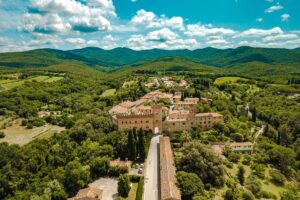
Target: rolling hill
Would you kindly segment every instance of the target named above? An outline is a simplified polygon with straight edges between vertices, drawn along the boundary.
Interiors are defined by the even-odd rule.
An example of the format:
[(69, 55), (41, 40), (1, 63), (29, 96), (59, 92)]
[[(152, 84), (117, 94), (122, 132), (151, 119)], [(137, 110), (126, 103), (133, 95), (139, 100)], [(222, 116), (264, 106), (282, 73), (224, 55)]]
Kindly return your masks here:
[(39, 49), (30, 51), (13, 53), (0, 53), (0, 66), (7, 67), (23, 68), (44, 67), (55, 65), (68, 62), (90, 67), (104, 72), (115, 71), (119, 70), (123, 68), (128, 69), (137, 68), (158, 67), (162, 64), (166, 65), (173, 70), (182, 70), (184, 71), (195, 70), (198, 66), (200, 70), (204, 66), (210, 66), (227, 69), (228, 72), (248, 73), (252, 74), (254, 73), (266, 75), (267, 73), (274, 74), (283, 73), (284, 69), (289, 69), (289, 71), (300, 73), (300, 48), (291, 50), (287, 49), (274, 49), (264, 48), (242, 47), (234, 49), (223, 49), (208, 48), (193, 50), (165, 50), (157, 49), (137, 51), (126, 48), (118, 48), (109, 50), (93, 47), (86, 48), (66, 51), (51, 49)]

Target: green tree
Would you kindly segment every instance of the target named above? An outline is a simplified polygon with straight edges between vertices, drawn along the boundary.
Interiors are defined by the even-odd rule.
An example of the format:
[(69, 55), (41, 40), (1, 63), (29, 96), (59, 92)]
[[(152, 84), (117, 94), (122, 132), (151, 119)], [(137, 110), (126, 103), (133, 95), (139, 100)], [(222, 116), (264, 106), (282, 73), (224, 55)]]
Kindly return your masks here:
[(90, 180), (90, 173), (88, 169), (82, 166), (80, 162), (76, 160), (70, 162), (66, 165), (65, 174), (65, 178), (64, 185), (66, 189), (66, 190), (71, 196), (76, 194), (77, 191), (85, 186)]
[(271, 181), (275, 184), (281, 186), (283, 186), (284, 185), (286, 180), (285, 176), (278, 171), (276, 170), (270, 170)]
[(143, 162), (144, 161), (146, 156), (145, 147), (145, 142), (144, 133), (142, 129), (140, 129), (138, 133), (138, 151), (140, 162)]
[(119, 176), (118, 181), (118, 192), (121, 197), (128, 197), (128, 196), (130, 189), (130, 179), (128, 175), (127, 174), (123, 174)]
[(110, 165), (109, 159), (107, 158), (101, 158), (97, 157), (92, 160), (90, 166), (91, 175), (94, 179), (95, 178), (107, 175)]
[(291, 145), (293, 141), (293, 137), (291, 132), (288, 126), (289, 125), (284, 124), (280, 126), (278, 130), (278, 134), (280, 134), (280, 144), (286, 146), (287, 146)]
[(238, 173), (237, 176), (239, 181), (241, 185), (244, 185), (245, 177), (245, 171), (244, 167), (240, 165), (238, 169)]
[(208, 183), (218, 187), (223, 186), (225, 182), (224, 173), (224, 169), (221, 160), (218, 155), (215, 154), (211, 149), (204, 145), (199, 142), (196, 142), (188, 144), (182, 148), (182, 155), (179, 159), (177, 163), (177, 169), (180, 171), (184, 171), (193, 173), (197, 174), (202, 181), (206, 184)]
[(183, 200), (191, 200), (194, 195), (203, 193), (204, 189), (204, 186), (201, 180), (197, 175), (193, 173), (189, 173), (181, 171), (180, 171), (178, 172), (177, 173), (177, 179), (181, 194)]
[(128, 132), (128, 143), (127, 141), (128, 156), (129, 160), (135, 161), (136, 157), (136, 141), (135, 141), (133, 132), (132, 130)]
[(255, 200), (255, 196), (249, 191), (245, 190), (246, 191), (243, 191), (241, 195), (243, 200)]

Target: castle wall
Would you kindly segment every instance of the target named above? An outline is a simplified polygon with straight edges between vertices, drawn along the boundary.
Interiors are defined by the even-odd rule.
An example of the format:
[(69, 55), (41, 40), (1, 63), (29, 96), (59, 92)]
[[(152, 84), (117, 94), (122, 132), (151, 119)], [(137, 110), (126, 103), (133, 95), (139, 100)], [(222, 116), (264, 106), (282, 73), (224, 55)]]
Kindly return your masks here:
[(144, 115), (139, 116), (121, 117), (117, 117), (117, 124), (119, 129), (131, 129), (136, 128), (137, 130), (140, 129), (147, 131), (149, 130), (154, 131), (154, 122), (153, 115)]

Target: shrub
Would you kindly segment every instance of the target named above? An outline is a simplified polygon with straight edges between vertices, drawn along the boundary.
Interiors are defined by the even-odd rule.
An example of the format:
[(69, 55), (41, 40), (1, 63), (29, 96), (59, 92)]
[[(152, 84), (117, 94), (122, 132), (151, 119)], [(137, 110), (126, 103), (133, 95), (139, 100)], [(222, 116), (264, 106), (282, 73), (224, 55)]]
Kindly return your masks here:
[(276, 170), (270, 170), (271, 181), (275, 184), (281, 186), (283, 186), (286, 180), (285, 176), (278, 171)]
[(195, 174), (193, 173), (188, 173), (183, 171), (179, 171), (178, 173), (177, 171), (177, 179), (179, 187), (181, 192), (181, 197), (182, 195), (183, 199), (192, 199), (192, 198), (195, 194), (199, 194), (203, 193), (204, 189), (204, 186), (201, 179)]
[(0, 138), (4, 138), (6, 136), (4, 132), (0, 132)]
[(90, 169), (92, 177), (95, 178), (107, 175), (109, 168), (110, 165), (109, 160), (108, 158), (101, 158), (97, 157), (92, 160), (90, 165)]
[(113, 166), (114, 167), (110, 167), (110, 169), (108, 171), (108, 175), (113, 177), (117, 177), (121, 175), (122, 174), (128, 173), (128, 169), (127, 167)]
[(242, 195), (242, 199), (245, 200), (254, 200), (255, 198), (253, 194), (249, 191), (243, 191), (241, 197)]
[(26, 126), (28, 122), (28, 120), (24, 119), (21, 121), (21, 126)]
[(140, 181), (141, 176), (135, 175), (131, 175), (129, 176), (130, 178), (130, 182), (136, 183)]
[(28, 129), (32, 129), (33, 128), (33, 124), (29, 123), (28, 122), (26, 128)]
[(246, 165), (250, 165), (252, 159), (251, 156), (246, 154), (245, 156), (244, 154), (244, 160), (243, 158), (242, 164)]
[(128, 197), (128, 196), (130, 189), (130, 179), (128, 175), (127, 174), (123, 174), (119, 176), (118, 181), (118, 192), (121, 197)]
[(144, 178), (142, 177), (140, 177), (137, 190), (136, 196), (136, 200), (142, 200), (143, 194), (144, 182)]
[(262, 164), (255, 163), (251, 165), (251, 167), (253, 174), (259, 177), (260, 178), (264, 179), (265, 175), (265, 166), (266, 165)]
[(257, 197), (264, 199), (277, 199), (277, 196), (269, 192), (265, 191), (260, 191), (257, 195)]
[(232, 162), (237, 163), (239, 160), (241, 156), (240, 154), (234, 153), (230, 153), (228, 156), (228, 160)]

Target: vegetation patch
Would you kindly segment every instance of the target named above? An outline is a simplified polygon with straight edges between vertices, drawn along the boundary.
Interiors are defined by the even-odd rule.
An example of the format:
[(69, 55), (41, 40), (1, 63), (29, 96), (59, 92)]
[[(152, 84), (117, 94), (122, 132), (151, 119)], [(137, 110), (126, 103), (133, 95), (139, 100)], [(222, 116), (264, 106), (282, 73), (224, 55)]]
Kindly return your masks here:
[(219, 85), (226, 83), (233, 83), (239, 81), (237, 80), (242, 80), (246, 81), (247, 79), (240, 77), (219, 77), (221, 78), (217, 78), (214, 83), (214, 84)]
[(107, 89), (109, 90), (105, 90), (101, 95), (101, 97), (107, 97), (112, 96), (116, 93), (116, 89)]

